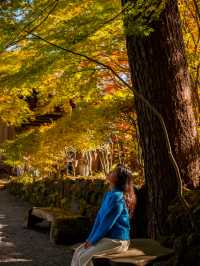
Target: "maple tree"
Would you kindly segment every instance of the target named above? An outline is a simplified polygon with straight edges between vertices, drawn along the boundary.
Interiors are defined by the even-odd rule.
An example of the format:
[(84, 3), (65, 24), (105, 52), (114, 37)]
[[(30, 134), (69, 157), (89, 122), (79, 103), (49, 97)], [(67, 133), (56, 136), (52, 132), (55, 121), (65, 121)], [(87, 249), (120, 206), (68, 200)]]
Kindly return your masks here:
[[(133, 112), (134, 119), (130, 119), (130, 115), (126, 116), (124, 127), (133, 128), (128, 146), (133, 147), (137, 146), (135, 115), (133, 111), (134, 107), (129, 104), (134, 97), (132, 91), (123, 84), (109, 68), (113, 69), (120, 77), (130, 84), (130, 76), (124, 36), (122, 16), (123, 12), (120, 1), (71, 1), (67, 0), (53, 1), (3, 1), (0, 5), (0, 22), (2, 26), (0, 30), (1, 38), (0, 73), (1, 89), (0, 94), (1, 106), (0, 113), (2, 121), (18, 127), (23, 124), (30, 123), (29, 130), (19, 134), (16, 140), (8, 141), (4, 148), (8, 164), (21, 164), (25, 153), (31, 153), (31, 164), (43, 170), (48, 160), (50, 169), (53, 164), (63, 153), (63, 144), (68, 145), (67, 141), (81, 150), (88, 150), (97, 148), (108, 140), (114, 131), (122, 140), (127, 133), (121, 125), (121, 117), (125, 117), (123, 112), (117, 109), (121, 104), (124, 110), (128, 109), (128, 113)], [(194, 6), (193, 2), (180, 1), (180, 9), (185, 25), (191, 25), (184, 30), (185, 42), (189, 41), (187, 48), (191, 74), (195, 80), (197, 79), (198, 65), (196, 54), (198, 52), (192, 38), (188, 37), (189, 31), (193, 30), (192, 23), (197, 31), (197, 20), (192, 16), (183, 16), (187, 5), (194, 11)], [(38, 116), (54, 113), (57, 109), (62, 111), (64, 116), (50, 124), (36, 128), (31, 126)], [(139, 23), (135, 25), (134, 31), (148, 34), (151, 29)], [(32, 96), (34, 89), (37, 93), (37, 105), (32, 109), (27, 99)], [(41, 154), (52, 159), (41, 161)], [(72, 99), (77, 107), (73, 108), (69, 103)], [(67, 124), (71, 124), (71, 131), (67, 130)], [(34, 147), (28, 144), (34, 142)]]

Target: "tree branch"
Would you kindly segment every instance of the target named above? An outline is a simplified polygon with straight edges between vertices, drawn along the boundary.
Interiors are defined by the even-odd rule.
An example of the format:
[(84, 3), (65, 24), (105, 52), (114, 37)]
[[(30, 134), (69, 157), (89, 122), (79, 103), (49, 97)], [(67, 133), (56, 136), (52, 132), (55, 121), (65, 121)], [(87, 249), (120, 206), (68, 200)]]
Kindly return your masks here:
[[(47, 20), (49, 16), (55, 9), (59, 1), (60, 0), (55, 0), (53, 4), (53, 6), (49, 11), (45, 17), (41, 20), (39, 24), (34, 27), (30, 30), (29, 31), (30, 33), (34, 31), (39, 27)], [(23, 35), (18, 39), (14, 41), (10, 41), (6, 44), (4, 48), (5, 50), (9, 48), (11, 46), (15, 45), (19, 42), (23, 40), (23, 39), (27, 37), (27, 33)], [(24, 27), (18, 34), (19, 36), (21, 31), (22, 34), (23, 31), (27, 32), (26, 29), (28, 27), (35, 22), (37, 18), (36, 18), (30, 22), (26, 25)], [(41, 11), (42, 14), (50, 5), (49, 4), (46, 8)]]

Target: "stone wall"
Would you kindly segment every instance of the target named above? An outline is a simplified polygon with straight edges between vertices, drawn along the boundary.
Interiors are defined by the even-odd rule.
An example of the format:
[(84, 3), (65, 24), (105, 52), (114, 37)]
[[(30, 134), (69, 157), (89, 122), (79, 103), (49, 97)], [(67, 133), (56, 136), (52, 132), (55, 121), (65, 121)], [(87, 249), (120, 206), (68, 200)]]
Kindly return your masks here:
[(31, 178), (26, 177), (20, 178), (12, 178), (8, 186), (10, 192), (29, 202), (34, 206), (53, 207), (57, 207), (69, 210), (74, 213), (80, 213), (89, 217), (93, 219), (99, 208), (101, 203), (102, 197), (104, 193), (108, 188), (108, 184), (102, 179), (76, 178), (67, 178), (63, 180), (47, 179), (37, 180), (35, 181)]
[[(69, 210), (73, 213), (79, 213), (88, 216), (92, 224), (100, 206), (102, 199), (103, 195), (108, 189), (108, 183), (103, 179), (85, 177), (81, 178), (74, 178), (70, 177), (63, 180), (56, 180), (51, 178), (38, 180), (34, 180), (29, 177), (15, 177), (11, 179), (8, 187), (10, 192), (25, 200), (30, 202), (33, 206), (44, 207), (57, 207)], [(145, 204), (145, 195), (146, 193), (144, 189), (138, 189), (134, 188), (137, 194), (138, 203), (137, 201), (137, 207), (134, 215), (131, 220), (131, 237), (146, 237), (146, 227)]]

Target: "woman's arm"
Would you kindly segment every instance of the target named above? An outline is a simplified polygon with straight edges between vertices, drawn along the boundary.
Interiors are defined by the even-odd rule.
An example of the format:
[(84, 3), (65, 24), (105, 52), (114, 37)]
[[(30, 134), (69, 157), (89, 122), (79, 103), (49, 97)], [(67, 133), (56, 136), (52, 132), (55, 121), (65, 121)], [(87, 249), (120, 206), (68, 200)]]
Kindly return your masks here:
[(113, 226), (123, 210), (123, 206), (120, 195), (116, 194), (112, 194), (108, 202), (107, 208), (103, 214), (103, 217), (101, 217), (101, 221), (96, 225), (96, 229), (93, 233), (87, 240), (92, 244), (94, 245), (97, 241), (104, 237), (106, 234), (112, 227)]
[[(99, 210), (98, 212), (95, 219), (92, 229), (87, 239), (85, 240), (87, 241), (91, 241), (89, 239), (91, 238), (94, 233), (96, 229), (99, 224), (100, 220), (99, 222)], [(107, 192), (105, 192), (103, 196), (101, 206), (103, 202), (104, 201), (107, 194)]]
[(90, 239), (94, 233), (99, 223), (99, 212), (98, 212), (96, 217), (91, 231), (87, 239), (85, 240), (89, 242), (90, 242)]

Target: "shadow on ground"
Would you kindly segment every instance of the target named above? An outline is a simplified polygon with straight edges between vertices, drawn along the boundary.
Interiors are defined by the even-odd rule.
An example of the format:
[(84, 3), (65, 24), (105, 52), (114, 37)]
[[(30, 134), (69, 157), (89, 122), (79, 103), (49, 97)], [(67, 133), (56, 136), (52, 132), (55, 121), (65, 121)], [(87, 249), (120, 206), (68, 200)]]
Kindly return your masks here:
[(70, 265), (71, 257), (71, 253), (68, 246), (55, 245), (49, 242), (49, 237), (48, 224), (41, 224), (41, 227), (36, 230), (30, 230), (25, 228), (25, 218), (31, 206), (27, 203), (20, 200), (9, 194), (9, 192), (5, 190), (0, 190), (0, 264), (7, 266), (66, 266)]

